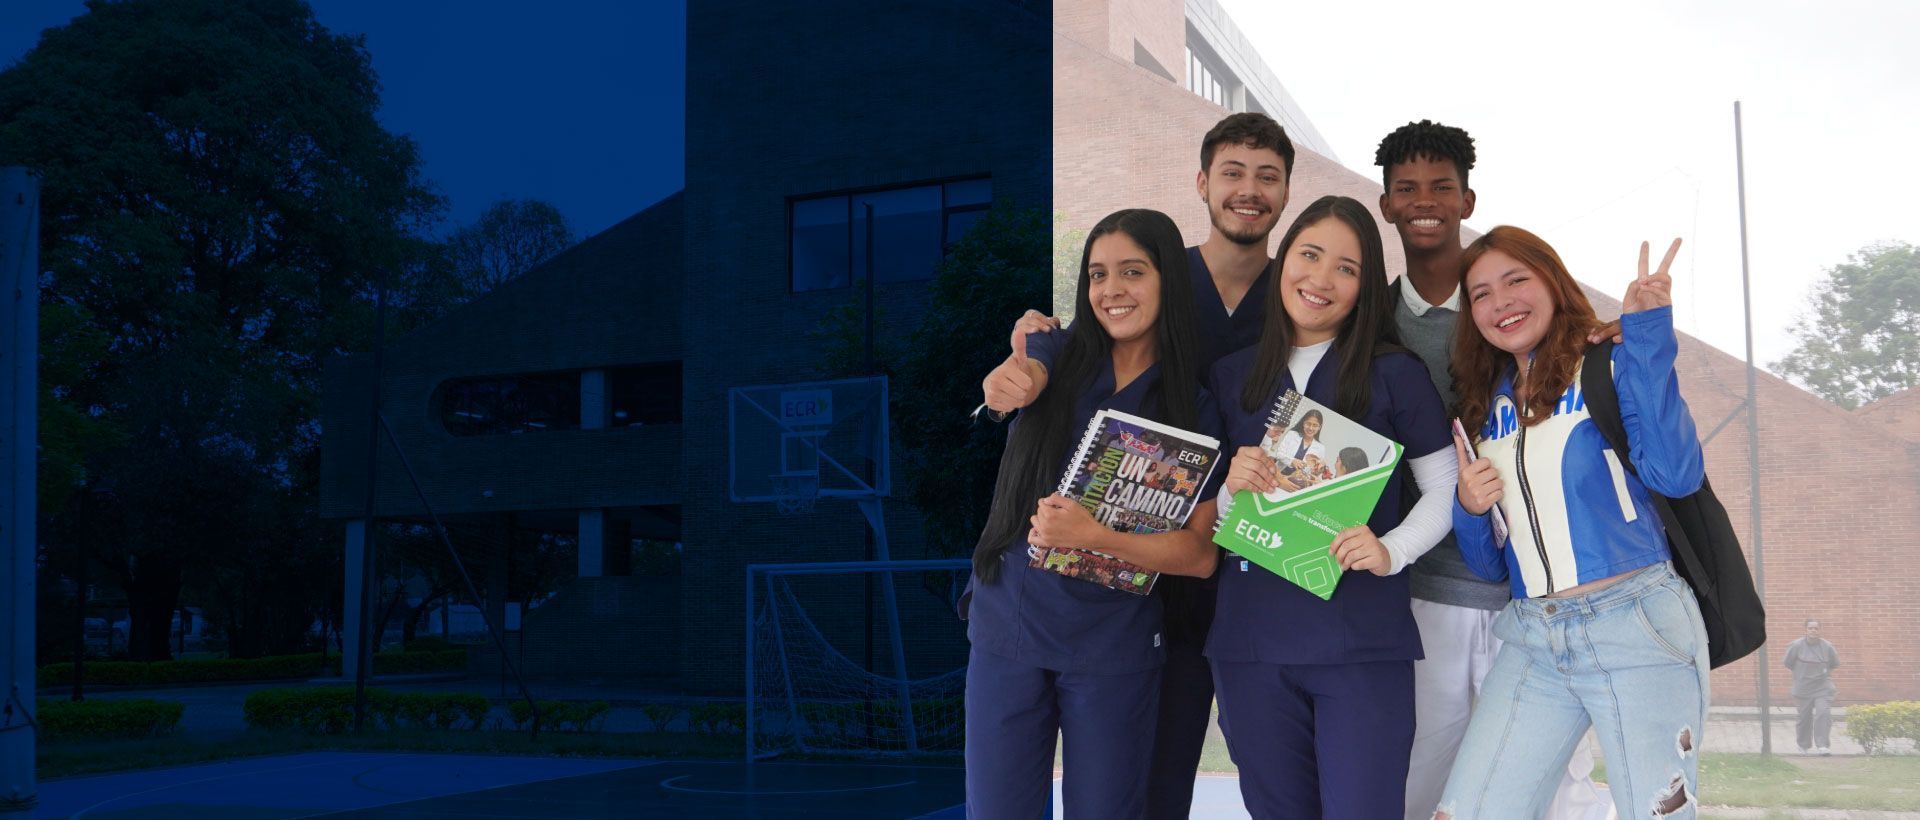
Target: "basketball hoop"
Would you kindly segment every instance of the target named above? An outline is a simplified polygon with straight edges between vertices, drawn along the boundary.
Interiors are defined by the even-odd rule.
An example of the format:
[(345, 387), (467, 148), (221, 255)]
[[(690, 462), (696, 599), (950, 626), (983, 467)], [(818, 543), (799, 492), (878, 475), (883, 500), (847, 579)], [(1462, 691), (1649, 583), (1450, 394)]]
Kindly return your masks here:
[(819, 483), (819, 473), (815, 472), (778, 474), (771, 475), (770, 479), (775, 495), (773, 499), (777, 511), (784, 516), (792, 516), (813, 512), (818, 497)]

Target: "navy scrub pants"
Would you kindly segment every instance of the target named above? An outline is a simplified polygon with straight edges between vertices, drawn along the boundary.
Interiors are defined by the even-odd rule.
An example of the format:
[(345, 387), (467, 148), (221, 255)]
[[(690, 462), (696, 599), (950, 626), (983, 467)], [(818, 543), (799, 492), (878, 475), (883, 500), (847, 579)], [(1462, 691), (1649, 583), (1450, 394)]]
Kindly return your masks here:
[[(1185, 638), (1169, 623), (1166, 665), (1162, 668), (1158, 712), (1158, 721), (1148, 786), (1148, 819), (1153, 820), (1186, 820), (1190, 815), (1195, 781), (1214, 701), (1214, 683), (1211, 668), (1203, 655), (1205, 629), (1201, 629), (1196, 636)], [(1162, 577), (1161, 584), (1174, 579)]]
[(1226, 740), (1239, 773), (1243, 801), (1254, 820), (1327, 817), (1360, 820), (1403, 818), (1406, 775), (1415, 727), (1412, 660), (1320, 665), (1214, 661), (1213, 668)]
[(1116, 674), (1060, 672), (1027, 665), (977, 648), (971, 652), (965, 693), (966, 721), (965, 772), (967, 817), (988, 820), (1018, 820), (1049, 816), (1056, 735), (1063, 737), (1063, 812), (1066, 818), (1139, 818), (1145, 815), (1146, 784), (1154, 738), (1161, 670)]

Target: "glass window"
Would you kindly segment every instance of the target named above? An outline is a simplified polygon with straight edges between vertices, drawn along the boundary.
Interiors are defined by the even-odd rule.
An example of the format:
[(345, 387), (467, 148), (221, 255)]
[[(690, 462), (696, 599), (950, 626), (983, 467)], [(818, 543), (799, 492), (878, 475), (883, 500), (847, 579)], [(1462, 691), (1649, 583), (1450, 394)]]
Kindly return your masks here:
[[(923, 186), (858, 195), (853, 198), (854, 282), (863, 282), (869, 267), (876, 272), (878, 283), (930, 278), (944, 253), (942, 242), (942, 189), (938, 186)], [(867, 208), (870, 204), (873, 212), (872, 240), (871, 245), (874, 258), (870, 267), (867, 258)]]
[(976, 179), (945, 184), (945, 205), (949, 210), (969, 206), (985, 207), (990, 205), (992, 197), (992, 179)]
[(517, 434), (538, 431), (579, 429), (581, 414), (580, 399), (581, 381), (579, 372), (488, 377), (453, 381), (444, 386), (440, 410), (441, 420), (446, 429), (455, 435)]
[(609, 426), (614, 428), (681, 423), (682, 419), (682, 366), (680, 362), (667, 362), (612, 368), (607, 370), (610, 407)]
[(946, 223), (945, 246), (949, 248), (963, 238), (969, 230), (984, 217), (987, 212), (984, 208), (949, 212)]
[[(884, 283), (928, 279), (935, 275), (945, 251), (983, 217), (992, 200), (992, 179), (978, 178), (938, 184), (910, 186), (845, 195), (832, 195), (794, 200), (791, 205), (791, 291), (796, 292), (841, 288), (864, 282), (870, 266), (876, 273), (876, 282)], [(875, 212), (870, 232), (866, 214), (869, 205)], [(874, 259), (867, 260), (869, 238)]]
[(846, 287), (851, 284), (850, 239), (848, 220), (848, 196), (832, 196), (822, 198), (796, 201), (792, 204), (791, 255), (792, 290), (796, 292)]

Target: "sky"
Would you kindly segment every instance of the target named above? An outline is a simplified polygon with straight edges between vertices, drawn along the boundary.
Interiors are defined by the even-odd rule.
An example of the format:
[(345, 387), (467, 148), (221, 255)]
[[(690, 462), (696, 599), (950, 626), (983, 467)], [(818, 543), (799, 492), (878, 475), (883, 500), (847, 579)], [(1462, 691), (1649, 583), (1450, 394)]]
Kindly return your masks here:
[[(1792, 350), (1791, 328), (1823, 271), (1876, 240), (1920, 243), (1920, 201), (1903, 183), (1912, 145), (1920, 144), (1920, 51), (1907, 41), (1920, 27), (1920, 4), (1838, 0), (1820, 5), (1775, 0), (1742, 3), (1639, 0), (1577, 6), (1496, 0), (1436, 7), (1397, 0), (1356, 3), (1273, 3), (1261, 0), (1221, 2), (1345, 164), (1371, 177), (1373, 149), (1382, 135), (1411, 119), (1432, 118), (1470, 130), (1481, 154), (1471, 179), (1480, 201), (1471, 228), (1515, 223), (1544, 235), (1584, 281), (1618, 295), (1632, 275), (1639, 241), (1686, 238), (1675, 268), (1676, 318), (1680, 328), (1738, 356), (1744, 351), (1732, 103), (1743, 102), (1755, 347), (1763, 366)], [(521, 2), (315, 0), (316, 14), (335, 32), (363, 33), (383, 85), (382, 121), (420, 143), (427, 175), (449, 199), (447, 231), (503, 197), (533, 197), (555, 202), (584, 238), (683, 187), (685, 3), (576, 0), (538, 7)], [(0, 67), (19, 59), (45, 29), (85, 11), (80, 0), (10, 0), (0, 8)]]
[[(582, 239), (605, 229), (684, 187), (685, 4), (677, 1), (571, 0), (550, 4), (489, 0), (313, 0), (316, 18), (335, 33), (363, 34), (383, 87), (380, 117), (389, 130), (411, 136), (421, 148), (424, 175), (449, 199), (445, 230), (473, 221), (487, 206), (503, 198), (536, 198), (556, 204)], [(11, 65), (35, 45), (42, 30), (86, 12), (82, 0), (7, 0), (0, 4), (0, 68)]]
[(1873, 241), (1920, 243), (1920, 199), (1904, 183), (1920, 138), (1920, 2), (1670, 2), (1627, 0), (1597, 5), (1488, 0), (1441, 6), (1392, 0), (1357, 3), (1273, 3), (1268, 0), (1220, 0), (1223, 6), (1345, 165), (1374, 178), (1373, 153), (1381, 137), (1410, 120), (1429, 118), (1465, 128), (1475, 137), (1479, 160), (1469, 179), (1479, 198), (1471, 229), (1513, 224), (1533, 230), (1555, 246), (1578, 278), (1618, 297), (1635, 272), (1639, 241), (1653, 240), (1655, 259), (1672, 236), (1686, 239), (1673, 273), (1678, 328), (1741, 358), (1744, 349), (1733, 101), (1742, 101), (1755, 357), (1764, 366), (1791, 352), (1790, 326), (1807, 311), (1812, 287), (1825, 271)]

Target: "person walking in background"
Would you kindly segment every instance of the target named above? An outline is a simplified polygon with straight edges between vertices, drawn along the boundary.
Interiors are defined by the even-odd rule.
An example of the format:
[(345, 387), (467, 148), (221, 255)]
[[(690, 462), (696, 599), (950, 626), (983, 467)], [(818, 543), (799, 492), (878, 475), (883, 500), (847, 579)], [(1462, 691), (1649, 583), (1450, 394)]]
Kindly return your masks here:
[(1806, 635), (1790, 644), (1785, 652), (1784, 664), (1792, 672), (1792, 694), (1797, 706), (1796, 739), (1800, 752), (1821, 755), (1830, 755), (1831, 706), (1836, 692), (1829, 673), (1839, 665), (1837, 651), (1833, 644), (1821, 638), (1821, 624), (1813, 618), (1805, 621)]

